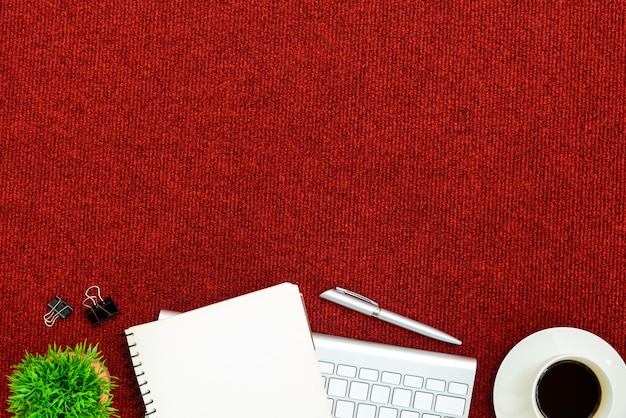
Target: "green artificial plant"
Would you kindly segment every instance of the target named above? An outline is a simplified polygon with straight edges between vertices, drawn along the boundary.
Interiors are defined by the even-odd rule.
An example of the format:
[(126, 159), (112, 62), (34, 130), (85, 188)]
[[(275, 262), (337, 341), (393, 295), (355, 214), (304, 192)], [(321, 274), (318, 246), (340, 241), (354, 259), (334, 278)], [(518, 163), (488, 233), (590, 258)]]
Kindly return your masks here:
[(112, 389), (116, 386), (104, 365), (104, 361), (96, 347), (82, 343), (73, 348), (62, 349), (55, 344), (49, 347), (45, 355), (26, 353), (21, 363), (13, 366), (13, 373), (8, 377), (10, 394), (7, 400), (9, 407), (7, 411), (13, 413), (16, 418), (95, 418), (118, 417), (112, 405)]

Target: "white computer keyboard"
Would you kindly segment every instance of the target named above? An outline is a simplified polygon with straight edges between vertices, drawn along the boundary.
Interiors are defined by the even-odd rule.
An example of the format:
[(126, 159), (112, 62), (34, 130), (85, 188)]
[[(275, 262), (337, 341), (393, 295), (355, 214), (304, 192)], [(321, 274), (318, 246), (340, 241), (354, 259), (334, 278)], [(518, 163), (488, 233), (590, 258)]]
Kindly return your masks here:
[(314, 341), (319, 362), (332, 413), (337, 418), (468, 418), (476, 368), (476, 360), (471, 358), (380, 344), (314, 333)]

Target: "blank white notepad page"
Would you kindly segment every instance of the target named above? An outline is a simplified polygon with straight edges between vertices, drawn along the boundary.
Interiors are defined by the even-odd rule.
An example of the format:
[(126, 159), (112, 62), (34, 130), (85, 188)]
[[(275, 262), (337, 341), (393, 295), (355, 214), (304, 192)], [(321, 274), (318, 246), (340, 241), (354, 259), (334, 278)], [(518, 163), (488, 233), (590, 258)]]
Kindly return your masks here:
[(234, 418), (330, 418), (330, 413), (312, 341), (308, 322), (300, 293), (296, 285), (286, 283), (184, 313), (167, 319), (131, 327), (126, 332), (131, 355), (138, 354), (133, 360), (139, 384), (146, 382), (142, 389), (147, 407), (147, 411), (156, 410), (150, 417), (161, 418), (199, 417)]

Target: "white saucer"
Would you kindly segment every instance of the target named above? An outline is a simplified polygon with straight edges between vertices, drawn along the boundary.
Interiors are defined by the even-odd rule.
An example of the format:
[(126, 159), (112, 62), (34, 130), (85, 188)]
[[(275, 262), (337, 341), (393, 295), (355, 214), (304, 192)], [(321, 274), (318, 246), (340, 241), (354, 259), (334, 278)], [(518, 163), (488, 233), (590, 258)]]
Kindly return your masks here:
[(589, 332), (580, 329), (563, 327), (546, 329), (533, 334), (520, 341), (507, 355), (503, 361), (497, 373), (494, 385), (493, 398), (495, 413), (497, 418), (527, 418), (536, 416), (533, 407), (533, 385), (539, 369), (547, 362), (558, 356), (572, 356), (588, 359), (598, 365), (606, 375), (615, 394), (610, 412), (610, 416), (626, 417), (626, 397), (622, 395), (626, 392), (626, 364), (614, 348), (601, 338)]

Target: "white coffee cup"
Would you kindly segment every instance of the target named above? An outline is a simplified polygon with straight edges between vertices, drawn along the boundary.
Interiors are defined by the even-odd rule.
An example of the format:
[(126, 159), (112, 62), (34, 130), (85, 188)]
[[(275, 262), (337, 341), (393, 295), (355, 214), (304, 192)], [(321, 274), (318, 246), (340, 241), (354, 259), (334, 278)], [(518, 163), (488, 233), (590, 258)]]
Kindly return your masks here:
[[(599, 337), (587, 331), (569, 327), (559, 327), (541, 330), (528, 336), (516, 344), (503, 360), (495, 379), (493, 396), (496, 418), (559, 418), (564, 415), (559, 415), (546, 403), (550, 396), (543, 392), (547, 376), (554, 380), (556, 365), (566, 364), (575, 364), (577, 372), (586, 371), (585, 379), (595, 383), (598, 389), (597, 406), (594, 411), (594, 397), (590, 398), (589, 418), (607, 418), (626, 417), (626, 394), (626, 374), (626, 365), (617, 351), (610, 345)], [(574, 406), (578, 400), (575, 394), (562, 401), (567, 404), (567, 399), (574, 399)], [(540, 402), (538, 392), (543, 394)], [(560, 409), (568, 411), (567, 406)], [(556, 373), (556, 382), (560, 378)], [(556, 411), (559, 407), (557, 402)]]
[(537, 417), (554, 418), (568, 417), (573, 418), (600, 418), (609, 417), (613, 404), (614, 393), (612, 385), (602, 367), (589, 358), (573, 355), (561, 355), (544, 362), (538, 369), (533, 381), (532, 388), (529, 392), (534, 412)]

